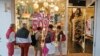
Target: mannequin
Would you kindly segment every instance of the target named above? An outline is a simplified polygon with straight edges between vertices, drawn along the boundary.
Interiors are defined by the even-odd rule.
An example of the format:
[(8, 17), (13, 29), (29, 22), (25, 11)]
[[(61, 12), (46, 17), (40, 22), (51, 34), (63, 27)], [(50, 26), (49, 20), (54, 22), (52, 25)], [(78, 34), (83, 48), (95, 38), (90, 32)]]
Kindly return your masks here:
[(79, 43), (80, 39), (84, 38), (83, 37), (84, 31), (84, 19), (82, 17), (82, 13), (80, 8), (76, 8), (78, 9), (76, 10), (74, 20), (73, 18), (72, 23), (73, 27), (72, 25), (73, 29), (73, 36), (72, 40), (78, 43)]

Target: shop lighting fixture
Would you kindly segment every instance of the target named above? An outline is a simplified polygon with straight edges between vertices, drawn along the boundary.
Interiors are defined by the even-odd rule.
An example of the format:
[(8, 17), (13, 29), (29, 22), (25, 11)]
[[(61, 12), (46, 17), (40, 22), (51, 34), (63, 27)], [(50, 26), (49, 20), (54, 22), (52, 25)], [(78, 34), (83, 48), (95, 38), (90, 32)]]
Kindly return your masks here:
[(45, 11), (45, 8), (43, 7), (39, 10), (41, 11)]
[(54, 9), (55, 11), (59, 11), (59, 7), (58, 6), (54, 6)]
[(27, 0), (26, 3), (30, 2)]
[(54, 0), (46, 0), (49, 2), (54, 2)]
[(48, 2), (44, 2), (43, 5), (44, 7), (48, 7), (49, 3), (48, 5)]
[(33, 7), (34, 5), (34, 9), (38, 9), (39, 8), (39, 4), (38, 3), (34, 3)]
[(35, 2), (35, 0), (32, 0), (32, 2)]
[(48, 6), (52, 7), (56, 6), (52, 3)]
[(24, 1), (20, 1), (20, 2), (23, 6), (26, 5)]
[(21, 4), (24, 4), (24, 1), (20, 1)]

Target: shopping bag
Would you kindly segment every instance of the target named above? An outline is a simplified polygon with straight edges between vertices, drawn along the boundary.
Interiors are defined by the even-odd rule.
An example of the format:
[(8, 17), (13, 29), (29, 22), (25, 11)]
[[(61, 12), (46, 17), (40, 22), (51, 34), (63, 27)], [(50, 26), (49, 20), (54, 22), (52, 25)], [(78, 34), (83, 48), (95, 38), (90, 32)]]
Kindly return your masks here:
[(46, 45), (45, 43), (43, 49), (42, 47), (42, 52), (44, 56), (46, 56), (47, 55), (49, 50), (46, 46)]

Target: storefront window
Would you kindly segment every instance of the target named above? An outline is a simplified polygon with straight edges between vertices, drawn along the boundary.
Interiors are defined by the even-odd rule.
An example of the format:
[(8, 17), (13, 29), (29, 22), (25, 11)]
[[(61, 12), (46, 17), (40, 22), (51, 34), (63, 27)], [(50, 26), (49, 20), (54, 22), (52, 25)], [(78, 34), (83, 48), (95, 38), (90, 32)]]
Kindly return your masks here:
[(64, 14), (65, 10), (66, 1), (64, 0), (60, 0), (62, 1), (58, 0), (54, 1), (55, 0), (42, 0), (44, 1), (36, 0), (29, 0), (31, 1), (25, 0), (26, 1), (22, 0), (18, 0), (17, 2), (16, 0), (16, 21), (17, 29), (21, 27), (21, 23), (24, 23), (22, 22), (27, 21), (28, 26), (34, 26), (34, 25), (33, 21), (36, 20), (37, 17), (38, 22), (42, 21), (41, 22), (41, 23), (37, 23), (35, 25), (39, 26), (37, 25), (41, 26), (39, 25), (42, 23), (42, 25), (40, 25), (43, 27), (47, 27), (48, 24), (54, 24), (52, 25), (62, 24), (62, 27), (64, 25), (63, 21), (65, 21), (65, 12)]

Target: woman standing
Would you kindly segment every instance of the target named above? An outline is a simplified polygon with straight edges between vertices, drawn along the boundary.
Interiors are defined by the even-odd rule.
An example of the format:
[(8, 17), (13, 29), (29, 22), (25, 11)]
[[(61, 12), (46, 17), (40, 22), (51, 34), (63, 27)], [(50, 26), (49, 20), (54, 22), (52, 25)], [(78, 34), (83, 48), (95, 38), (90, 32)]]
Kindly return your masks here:
[(9, 29), (8, 30), (6, 34), (6, 37), (8, 41), (7, 45), (8, 51), (8, 56), (13, 56), (14, 52), (14, 48), (15, 40), (15, 24), (11, 24)]
[(55, 56), (55, 47), (53, 43), (52, 45), (53, 40), (52, 40), (54, 36), (53, 25), (49, 25), (48, 27), (48, 31), (46, 36), (45, 41), (46, 46), (48, 49), (49, 50), (47, 56)]
[(37, 27), (37, 32), (35, 33), (36, 45), (34, 46), (35, 52), (35, 56), (37, 56), (39, 50), (40, 53), (40, 56), (42, 56), (42, 50), (41, 46), (42, 34), (42, 28), (41, 27)]
[[(57, 26), (57, 38), (58, 44), (58, 48), (60, 55), (61, 56), (62, 56), (62, 50), (64, 42), (62, 39), (63, 37), (64, 39), (64, 34), (62, 30), (61, 26)], [(65, 40), (66, 40), (66, 39), (65, 38)]]

